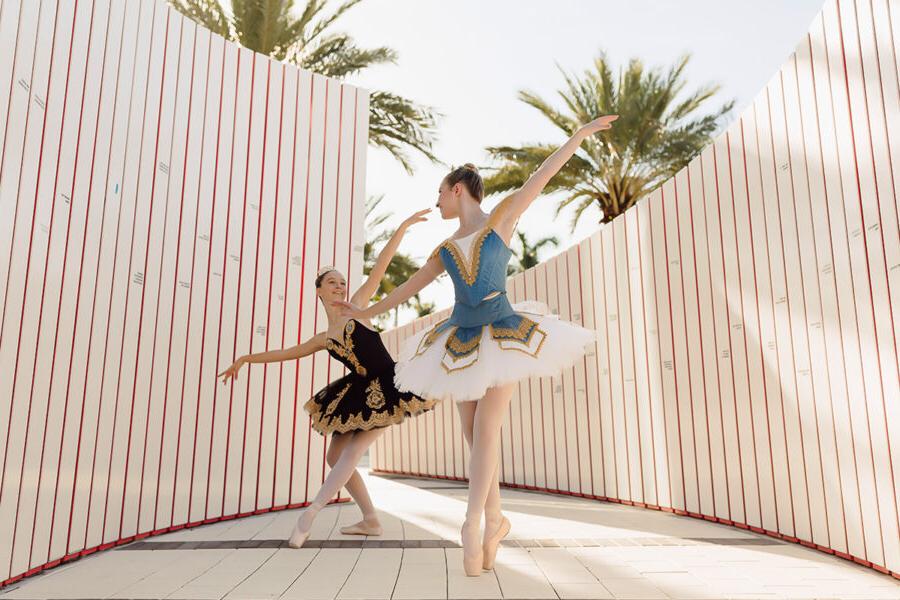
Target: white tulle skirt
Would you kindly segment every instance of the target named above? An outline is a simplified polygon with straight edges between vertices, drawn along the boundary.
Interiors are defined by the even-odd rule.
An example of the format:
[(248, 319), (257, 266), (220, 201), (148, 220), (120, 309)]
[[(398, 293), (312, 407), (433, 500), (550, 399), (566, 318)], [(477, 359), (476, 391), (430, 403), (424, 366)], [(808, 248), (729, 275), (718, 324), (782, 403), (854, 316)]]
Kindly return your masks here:
[(445, 347), (448, 338), (456, 328), (450, 327), (436, 336), (432, 327), (415, 334), (402, 342), (395, 371), (395, 385), (401, 391), (408, 391), (427, 398), (439, 400), (470, 401), (481, 399), (489, 388), (533, 377), (553, 376), (582, 358), (597, 339), (597, 333), (551, 314), (548, 307), (543, 303), (530, 301), (511, 305), (516, 313), (536, 322), (537, 326), (527, 340), (495, 339), (490, 327), (483, 328), (477, 350), (461, 359), (454, 358)]

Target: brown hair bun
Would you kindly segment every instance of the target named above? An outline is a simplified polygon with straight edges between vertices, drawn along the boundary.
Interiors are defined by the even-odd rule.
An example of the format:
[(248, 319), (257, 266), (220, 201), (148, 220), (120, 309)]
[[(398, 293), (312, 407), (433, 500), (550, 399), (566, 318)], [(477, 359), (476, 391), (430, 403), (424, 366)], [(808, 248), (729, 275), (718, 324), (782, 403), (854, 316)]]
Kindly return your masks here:
[(471, 195), (480, 203), (484, 196), (484, 184), (476, 166), (470, 162), (455, 168), (445, 177), (445, 180), (450, 187), (458, 183), (463, 184)]

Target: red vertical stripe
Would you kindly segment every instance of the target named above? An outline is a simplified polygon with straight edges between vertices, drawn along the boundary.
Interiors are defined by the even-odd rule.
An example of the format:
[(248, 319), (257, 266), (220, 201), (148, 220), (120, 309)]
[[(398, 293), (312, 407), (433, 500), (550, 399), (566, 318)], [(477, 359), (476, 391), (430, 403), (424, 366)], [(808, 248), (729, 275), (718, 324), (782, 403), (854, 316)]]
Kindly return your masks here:
[[(282, 63), (281, 68), (281, 98), (278, 104), (278, 157), (275, 163), (275, 216), (272, 220), (272, 253), (271, 264), (275, 264), (275, 244), (278, 239), (275, 233), (278, 220), (278, 200), (281, 189), (281, 145), (284, 133), (284, 81), (288, 71)], [(287, 315), (287, 276), (291, 263), (291, 227), (294, 204), (293, 189), (288, 202), (288, 217), (285, 235), (287, 245), (284, 263), (284, 285), (282, 294), (283, 300), (281, 314), (281, 347), (287, 347), (287, 341), (284, 336), (285, 328), (284, 322)], [(278, 391), (274, 393), (277, 400), (275, 408), (275, 442), (273, 446), (271, 506), (276, 506), (275, 495), (275, 483), (278, 478), (278, 435), (281, 430), (281, 379), (284, 372), (284, 363), (278, 363)], [(259, 453), (256, 464), (256, 508), (259, 509), (259, 474), (262, 463), (262, 424), (260, 424), (259, 437), (260, 444)], [(271, 283), (275, 278), (274, 268), (269, 276), (269, 306), (272, 306), (272, 288)], [(266, 383), (269, 379), (263, 378), (263, 396), (265, 396)], [(267, 319), (266, 324), (266, 341), (269, 334), (269, 323)], [(296, 133), (291, 138), (291, 145), (296, 148), (294, 141)], [(291, 173), (295, 172), (292, 167)], [(296, 130), (296, 120), (294, 124)]]
[[(59, 334), (59, 316), (62, 303), (62, 297), (65, 291), (66, 264), (68, 256), (68, 246), (71, 217), (76, 201), (75, 194), (78, 173), (77, 169), (81, 138), (82, 120), (85, 107), (85, 100), (88, 72), (86, 66), (82, 83), (82, 91), (79, 112), (79, 122), (75, 145), (75, 157), (72, 164), (73, 168), (72, 184), (70, 194), (69, 216), (67, 220), (66, 239), (64, 246), (66, 250), (63, 261), (60, 294), (56, 308), (57, 321), (52, 354), (53, 358), (49, 377), (50, 385), (48, 393), (48, 413), (50, 401), (53, 399), (52, 388)], [(68, 412), (68, 378), (61, 425), (62, 430), (57, 459), (57, 471), (55, 475), (53, 503), (51, 513), (49, 536), (45, 561), (49, 560), (52, 543), (56, 512), (56, 507), (59, 485), (59, 478), (66, 432), (66, 419)], [(86, 224), (82, 234), (79, 273), (74, 312), (76, 324), (80, 297), (86, 235)], [(85, 64), (90, 65), (90, 42), (93, 30), (94, 6), (92, 5), (88, 37), (88, 48), (86, 52)], [(33, 541), (36, 528), (40, 494), (40, 485), (39, 485), (33, 518), (32, 535)], [(61, 126), (57, 163), (57, 175), (59, 170), (59, 156), (61, 155), (63, 130)], [(84, 216), (86, 223), (90, 212), (90, 196), (88, 194)], [(70, 350), (68, 376), (71, 377), (71, 361), (73, 354)], [(105, 37), (102, 64), (104, 68), (106, 54)], [(77, 461), (73, 466), (73, 473), (77, 473)], [(33, 550), (33, 544), (29, 556), (29, 565), (32, 561), (31, 554)], [(43, 448), (40, 470), (43, 471)], [(102, 95), (102, 71), (100, 89)], [(75, 490), (73, 486), (72, 494), (74, 499)], [(93, 171), (93, 159), (90, 170)], [(107, 10), (107, 25), (109, 20)], [(46, 437), (46, 422), (44, 435)], [(83, 415), (83, 404), (81, 411)], [(54, 199), (56, 194), (54, 190)]]
[[(637, 232), (638, 262), (638, 270), (640, 287), (641, 311), (641, 317), (644, 321), (645, 365), (645, 374), (647, 378), (647, 390), (648, 412), (650, 424), (650, 442), (651, 460), (653, 467), (654, 490), (656, 495), (655, 502), (659, 504), (659, 483), (656, 462), (654, 420), (651, 388), (649, 382), (649, 377), (651, 372), (649, 362), (649, 342), (647, 334), (647, 330), (649, 323), (644, 303), (645, 292), (643, 284), (644, 280), (642, 264), (642, 256), (643, 252), (641, 241), (640, 211), (635, 206), (635, 228)], [(645, 504), (648, 500), (645, 494), (642, 500)], [(637, 366), (635, 362), (635, 379), (637, 376)]]
[[(149, 199), (151, 206), (149, 214), (145, 252), (142, 271), (144, 278), (141, 288), (141, 299), (139, 311), (138, 328), (135, 362), (135, 369), (131, 393), (131, 413), (129, 425), (128, 443), (126, 449), (122, 496), (120, 507), (118, 537), (122, 537), (124, 521), (124, 509), (128, 486), (128, 470), (131, 447), (131, 436), (136, 396), (136, 388), (140, 363), (141, 348), (140, 341), (142, 337), (144, 302), (147, 284), (147, 269), (153, 218), (152, 204), (155, 200), (155, 193), (157, 177), (156, 172), (159, 156), (159, 131), (161, 127), (165, 85), (166, 63), (169, 48), (168, 39), (169, 22), (172, 10), (166, 9), (166, 30), (164, 40), (162, 71), (160, 82), (159, 105), (157, 112), (157, 133), (154, 145), (153, 172)], [(145, 453), (149, 422), (145, 423), (144, 446), (142, 453)], [(139, 490), (143, 487), (143, 456), (142, 461)], [(138, 500), (138, 513), (140, 510), (141, 500), (139, 491)], [(148, 395), (148, 411), (147, 415), (149, 420), (150, 399)], [(138, 525), (136, 520), (136, 533)]]
[[(81, 392), (82, 404), (73, 473), (70, 485), (73, 491), (70, 501), (65, 552), (70, 551), (76, 485), (83, 429), (83, 423), (87, 394), (88, 375), (90, 371), (90, 360), (92, 356), (94, 322), (96, 314), (97, 292), (103, 245), (103, 233), (105, 229), (105, 219), (108, 194), (104, 193), (101, 213), (100, 232), (97, 249), (97, 262), (94, 275), (94, 286), (91, 304), (91, 317), (88, 329), (87, 355), (85, 362), (85, 377)], [(91, 163), (91, 169), (87, 197), (92, 198), (94, 177), (94, 161), (96, 154), (97, 140), (102, 102), (103, 79), (101, 82), (101, 89), (97, 117), (95, 121), (94, 139)], [(121, 70), (121, 52), (126, 14), (123, 9), (123, 20), (119, 27), (120, 33), (116, 72), (116, 85), (113, 104), (113, 114), (115, 115), (118, 102), (118, 89)], [(97, 402), (97, 421), (93, 438), (94, 444), (88, 499), (93, 488), (93, 479), (102, 404), (102, 395)], [(73, 332), (69, 363), (69, 372), (67, 376), (67, 398), (71, 379), (71, 371), (78, 321), (77, 320)], [(113, 118), (108, 148), (110, 152), (107, 158), (105, 173), (108, 177), (112, 156), (111, 149), (117, 120)], [(87, 546), (86, 539), (90, 521), (90, 501), (88, 501), (85, 520), (85, 539), (82, 543), (82, 547)], [(79, 280), (79, 296), (81, 287)]]
[[(304, 299), (303, 288), (306, 283), (305, 269), (306, 265), (306, 246), (308, 226), (309, 190), (309, 178), (311, 161), (312, 129), (312, 116), (315, 81), (315, 77), (311, 75), (310, 82), (308, 124), (307, 161), (305, 183), (304, 212), (304, 223), (301, 254), (301, 266), (299, 316), (298, 320), (297, 339), (298, 344), (302, 335), (303, 312)], [(289, 503), (293, 496), (293, 473), (294, 459), (296, 454), (295, 443), (297, 424), (296, 416), (297, 412), (298, 391), (300, 376), (300, 364), (298, 363), (295, 373), (293, 422), (292, 433), (292, 447), (290, 469), (289, 492)], [(311, 430), (311, 424), (308, 423), (308, 437)], [(304, 501), (306, 501), (307, 495), (305, 490), (304, 495)], [(308, 481), (308, 459), (307, 462), (307, 476)]]
[[(265, 344), (267, 350), (269, 346), (269, 334), (271, 322), (272, 291), (275, 273), (272, 267), (275, 263), (275, 248), (277, 240), (278, 206), (281, 171), (281, 157), (283, 134), (284, 93), (285, 66), (281, 63), (281, 86), (279, 102), (278, 147), (276, 158), (276, 174), (274, 180), (274, 203), (272, 225), (272, 244), (269, 262), (269, 294), (268, 292)], [(261, 394), (260, 422), (258, 431), (259, 439), (256, 469), (256, 492), (254, 504), (254, 512), (259, 509), (260, 476), (262, 461), (263, 446), (262, 444), (264, 429), (268, 364), (264, 362), (263, 369), (263, 382)], [(274, 492), (275, 470), (277, 466), (277, 461), (273, 461), (273, 482), (271, 502), (274, 506), (275, 499)], [(277, 452), (278, 426), (277, 416), (274, 424), (275, 432), (275, 452)], [(260, 194), (260, 219), (262, 214), (263, 185), (261, 183)], [(288, 220), (287, 235), (290, 236), (290, 220)], [(275, 397), (279, 400), (276, 408), (280, 409), (280, 394)], [(267, 155), (264, 144), (263, 151), (263, 156)], [(286, 264), (290, 262), (288, 253)], [(284, 348), (283, 332), (281, 339)]]
[[(718, 361), (716, 310), (713, 291), (711, 254), (709, 248), (709, 223), (706, 213), (706, 192), (703, 153), (696, 158), (700, 166), (701, 179), (702, 203), (704, 214), (704, 225), (706, 232), (707, 267), (710, 312), (712, 319), (712, 329), (714, 358)], [(725, 438), (725, 430), (720, 375), (718, 366), (713, 364), (716, 380), (716, 395), (718, 399), (722, 450), (722, 460), (726, 478), (724, 482), (728, 520), (732, 520), (728, 467), (727, 448)], [(694, 223), (693, 211), (694, 201), (691, 185), (690, 174), (688, 171), (689, 203), (691, 210), (691, 219)], [(699, 286), (696, 291), (698, 300), (698, 322), (702, 324), (699, 308)], [(706, 382), (705, 367), (705, 361), (701, 361), (704, 371), (703, 378)], [(708, 436), (708, 444), (710, 444), (710, 457), (712, 454), (712, 447)], [(696, 266), (696, 246), (694, 250), (695, 264)], [(707, 406), (707, 422), (708, 420), (708, 404)]]
[[(216, 134), (215, 156), (213, 170), (213, 186), (210, 198), (212, 205), (207, 257), (207, 264), (201, 337), (200, 358), (197, 381), (194, 441), (192, 451), (192, 456), (187, 519), (190, 523), (192, 513), (194, 477), (197, 453), (197, 435), (200, 411), (201, 393), (204, 370), (203, 365), (205, 355), (207, 314), (209, 306), (209, 286), (212, 261), (212, 244), (215, 237), (215, 215), (217, 203), (219, 154), (221, 137), (222, 111), (222, 100), (224, 87), (226, 54), (227, 45), (223, 44), (222, 49), (218, 112)], [(212, 454), (213, 428), (215, 424), (215, 415), (217, 388), (217, 380), (213, 380), (212, 399), (211, 397), (210, 435), (204, 505), (204, 517), (208, 516), (208, 495)], [(228, 230), (227, 224), (230, 219), (230, 196), (227, 212), (229, 218), (226, 222), (223, 250), (223, 261), (222, 286), (224, 291), (224, 273), (226, 265)], [(216, 347), (216, 358), (220, 355), (221, 336), (217, 336)], [(220, 324), (223, 292), (219, 299)], [(239, 59), (236, 72), (239, 74)], [(201, 191), (198, 186), (198, 196)]]
[[(577, 397), (577, 384), (575, 381), (575, 368), (573, 366), (568, 369), (572, 372), (573, 394), (572, 393), (574, 409), (573, 414), (575, 435), (576, 439), (575, 441), (577, 466), (578, 480), (578, 490), (582, 495), (584, 491), (581, 473), (580, 435), (578, 428)], [(571, 302), (572, 288), (567, 257), (568, 251), (560, 255), (559, 263), (565, 264), (568, 313), (569, 320), (572, 320), (572, 306)], [(574, 491), (570, 485), (570, 491)]]
[[(746, 337), (747, 321), (744, 305), (743, 280), (739, 248), (736, 244), (736, 262), (738, 273), (738, 285), (740, 302), (741, 324), (741, 335), (744, 347), (744, 367), (749, 381), (750, 374), (749, 363), (749, 351)], [(735, 200), (733, 168), (732, 164), (730, 135), (727, 131), (725, 135), (728, 164), (729, 184), (730, 188), (729, 192), (732, 205), (732, 224), (735, 233), (734, 240), (737, 245), (737, 214)], [(751, 438), (753, 449), (752, 455), (756, 482), (757, 496), (758, 519), (762, 524), (760, 485), (758, 467), (758, 453), (756, 449), (755, 423), (752, 417), (752, 394), (749, 398), (750, 404), (750, 414)], [(763, 386), (766, 412), (768, 415), (768, 406), (767, 395)], [(777, 508), (776, 504), (776, 523), (777, 521)]]
[[(195, 200), (195, 220), (192, 238), (191, 262), (188, 298), (188, 314), (186, 326), (187, 338), (185, 342), (185, 357), (189, 356), (191, 323), (193, 300), (194, 277), (196, 262), (196, 242), (198, 235), (200, 196), (202, 188), (206, 142), (206, 115), (209, 104), (209, 73), (211, 64), (212, 36), (209, 34), (207, 48), (207, 62), (204, 89), (204, 106), (202, 120), (200, 163), (197, 176), (197, 194)], [(168, 523), (175, 524), (174, 509), (179, 483), (178, 474), (180, 463), (180, 448), (182, 424), (182, 415), (187, 367), (183, 368), (179, 395), (180, 399), (178, 433), (175, 456), (175, 464), (173, 492)], [(193, 477), (199, 419), (200, 398), (199, 389), (200, 378), (198, 375), (198, 391), (195, 397), (196, 403), (191, 457), (192, 465), (189, 479), (188, 508), (185, 520), (190, 521), (190, 507), (192, 503)], [(209, 276), (211, 232), (213, 228), (211, 223), (208, 239), (206, 290), (204, 294), (204, 316), (201, 332), (200, 359), (202, 364), (203, 349), (205, 340), (205, 318), (208, 301), (208, 288)], [(212, 214), (215, 214), (215, 200), (214, 195), (210, 198), (212, 206)], [(216, 140), (216, 153), (218, 153), (219, 136), (217, 131)], [(221, 88), (219, 97), (219, 116), (221, 116)]]
[[(166, 175), (165, 208), (162, 221), (163, 235), (162, 243), (158, 253), (160, 260), (159, 281), (157, 285), (157, 295), (154, 312), (154, 329), (151, 354), (150, 367), (151, 373), (155, 370), (156, 343), (158, 327), (159, 304), (161, 296), (162, 284), (162, 260), (165, 255), (166, 239), (170, 191), (169, 187), (171, 167)], [(151, 374), (147, 393), (147, 408), (141, 464), (140, 486), (138, 496), (138, 509), (135, 524), (135, 533), (140, 533), (140, 519), (143, 503), (144, 470), (146, 465), (147, 451), (147, 441), (150, 436), (150, 418), (153, 401), (153, 378)], [(184, 29), (183, 23), (179, 30), (178, 57), (176, 72), (175, 98), (173, 104), (172, 123), (174, 126), (177, 110), (180, 87), (178, 83), (180, 79), (182, 47)], [(157, 508), (158, 496), (159, 474), (161, 470), (161, 460), (162, 444), (165, 433), (165, 418), (167, 403), (167, 398), (164, 394), (160, 428), (160, 454), (156, 461), (158, 465), (156, 497), (154, 501), (154, 523)], [(171, 165), (171, 159), (175, 136), (172, 134), (166, 163)], [(183, 203), (179, 201), (179, 235), (178, 240), (180, 243), (181, 207)], [(173, 282), (177, 279), (177, 251), (174, 260), (176, 267)], [(167, 386), (168, 378), (168, 357), (164, 378)], [(189, 135), (189, 124), (186, 130)], [(171, 348), (167, 355), (171, 354)], [(163, 129), (160, 122), (159, 127)]]
[[(15, 394), (15, 382), (17, 377), (23, 327), (22, 325), (27, 298), (28, 284), (28, 275), (30, 271), (31, 253), (38, 202), (38, 194), (40, 187), (40, 173), (43, 162), (43, 150), (47, 116), (48, 110), (45, 104), (44, 115), (41, 127), (41, 138), (38, 157), (37, 182), (30, 229), (26, 263), (24, 288), (22, 292), (23, 302), (19, 320), (19, 330), (17, 341), (16, 361), (13, 370), (13, 378), (12, 389)], [(5, 489), (6, 465), (9, 454), (9, 443), (12, 421), (12, 411), (13, 403), (10, 401), (10, 410), (7, 419), (8, 427), (5, 445), (2, 473), (0, 477), (0, 502), (2, 502), (3, 494)], [(58, 1), (54, 21), (50, 63), (47, 79), (47, 85), (48, 93), (52, 78), (53, 64), (55, 53), (56, 28), (59, 12), (59, 6)], [(27, 139), (28, 125), (32, 102), (29, 100), (26, 116), (25, 134)], [(3, 316), (0, 320), (0, 336), (4, 328), (7, 304), (5, 299)], [(26, 445), (31, 412), (31, 401), (29, 406), (26, 418)], [(21, 192), (21, 185), (22, 181), (21, 176), (17, 188), (17, 199)], [(20, 164), (24, 164), (25, 152), (23, 151)], [(18, 513), (18, 498), (16, 504), (16, 516)], [(49, 104), (49, 94), (44, 95)], [(24, 463), (25, 449), (23, 449), (23, 467)], [(15, 525), (12, 532), (15, 538)], [(7, 292), (8, 290), (9, 278), (7, 278)]]
[[(848, 226), (846, 219), (846, 199), (843, 192), (844, 188), (843, 172), (840, 166), (840, 154), (836, 135), (834, 155), (838, 164), (838, 168), (843, 214), (844, 228), (847, 235), (846, 257), (849, 268), (851, 296), (853, 303), (852, 313), (854, 317), (854, 325), (856, 330), (857, 344), (860, 348), (861, 339), (859, 330), (858, 315), (859, 314), (856, 303), (856, 286), (849, 242), (850, 232), (846, 230)], [(863, 542), (863, 558), (867, 560), (867, 549), (866, 532), (862, 517), (863, 506), (861, 496), (859, 481), (859, 468), (856, 453), (856, 445), (851, 408), (849, 401), (849, 387), (846, 394), (847, 404), (847, 415), (853, 452), (854, 476), (856, 483), (858, 504), (860, 508), (860, 530)], [(825, 48), (828, 90), (831, 101), (832, 123), (832, 129), (836, 131), (835, 94), (831, 80), (831, 69), (828, 45), (828, 38), (823, 19), (823, 41)], [(868, 388), (866, 382), (861, 352), (857, 352), (864, 394), (868, 395)], [(853, 146), (853, 155), (856, 156), (855, 138)], [(852, 113), (849, 119), (852, 129)], [(848, 95), (847, 100), (847, 108), (850, 108)], [(836, 8), (839, 12), (839, 4)]]

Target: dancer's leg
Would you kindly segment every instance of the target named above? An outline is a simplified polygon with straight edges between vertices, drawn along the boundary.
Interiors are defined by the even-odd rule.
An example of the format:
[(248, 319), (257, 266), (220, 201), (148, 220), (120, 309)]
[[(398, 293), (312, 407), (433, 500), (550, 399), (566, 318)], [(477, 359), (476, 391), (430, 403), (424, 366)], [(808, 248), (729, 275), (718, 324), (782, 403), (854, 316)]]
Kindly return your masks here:
[[(500, 524), (502, 519), (501, 506), (501, 500), (499, 488), (499, 459), (498, 457), (494, 471), (484, 509), (485, 523), (485, 535), (486, 539)], [(477, 402), (458, 402), (457, 405), (463, 433), (471, 451), (473, 442), (473, 431)]]
[(491, 488), (497, 464), (500, 441), (500, 430), (515, 386), (510, 384), (503, 386), (490, 388), (483, 398), (478, 401), (475, 411), (472, 448), (469, 472), (469, 490), (466, 520), (462, 529), (464, 568), (467, 575), (472, 576), (480, 574), (483, 563), (483, 551), (478, 539), (480, 531), (480, 522)]
[(298, 519), (289, 543), (293, 546), (300, 546), (305, 539), (317, 514), (326, 504), (349, 480), (355, 471), (356, 467), (366, 450), (377, 438), (383, 432), (383, 428), (372, 429), (374, 430), (353, 432), (343, 448), (339, 457), (316, 496), (303, 512)]
[[(382, 529), (373, 503), (371, 499), (364, 481), (356, 468), (355, 468), (350, 478), (344, 486), (356, 503), (362, 514), (363, 519), (355, 524), (342, 528), (340, 533), (358, 535), (381, 535)], [(339, 459), (348, 442), (352, 439), (353, 433), (346, 434), (333, 434), (327, 451), (326, 458), (329, 466), (333, 468)]]

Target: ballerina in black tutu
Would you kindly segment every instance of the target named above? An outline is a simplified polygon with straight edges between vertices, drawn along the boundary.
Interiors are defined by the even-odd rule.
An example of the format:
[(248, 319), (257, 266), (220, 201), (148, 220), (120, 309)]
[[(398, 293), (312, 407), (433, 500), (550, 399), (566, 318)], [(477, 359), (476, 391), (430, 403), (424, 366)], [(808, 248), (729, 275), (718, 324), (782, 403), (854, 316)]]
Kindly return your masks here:
[[(399, 392), (394, 384), (395, 363), (368, 319), (348, 319), (340, 315), (341, 307), (336, 303), (346, 299), (346, 278), (332, 266), (320, 268), (315, 281), (317, 297), (323, 302), (328, 322), (327, 330), (294, 347), (242, 356), (220, 374), (224, 383), (233, 378), (244, 363), (269, 362), (298, 359), (323, 349), (346, 366), (349, 373), (326, 386), (307, 401), (304, 407), (310, 415), (312, 427), (319, 433), (332, 435), (326, 458), (332, 469), (315, 498), (298, 518), (288, 544), (297, 549), (306, 541), (316, 515), (342, 487), (346, 488), (361, 510), (363, 518), (359, 523), (340, 529), (343, 534), (381, 535), (382, 529), (364, 482), (355, 468), (366, 450), (389, 425), (400, 423), (409, 416), (417, 415), (433, 408), (437, 400), (422, 398), (410, 392)], [(353, 295), (349, 302), (355, 305), (367, 305), (375, 292), (408, 227), (425, 219), (430, 209), (417, 212), (403, 222), (382, 250), (367, 279)]]

